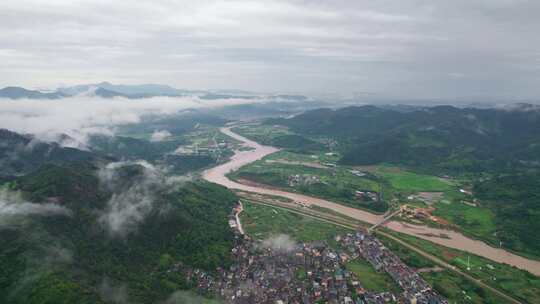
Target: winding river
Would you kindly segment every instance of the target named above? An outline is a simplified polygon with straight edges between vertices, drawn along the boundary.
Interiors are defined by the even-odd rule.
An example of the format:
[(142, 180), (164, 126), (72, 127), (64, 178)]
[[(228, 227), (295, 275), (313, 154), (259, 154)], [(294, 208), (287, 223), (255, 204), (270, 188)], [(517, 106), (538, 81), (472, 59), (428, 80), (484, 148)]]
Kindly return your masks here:
[[(380, 221), (383, 217), (372, 213), (338, 204), (330, 201), (301, 194), (243, 184), (233, 181), (226, 177), (226, 174), (280, 150), (276, 148), (262, 145), (232, 132), (230, 127), (221, 128), (221, 132), (243, 143), (243, 146), (253, 149), (248, 151), (236, 151), (232, 158), (228, 162), (204, 171), (203, 178), (208, 181), (222, 185), (230, 189), (240, 190), (262, 194), (284, 197), (305, 204), (323, 207), (367, 223), (374, 224)], [(495, 248), (481, 241), (469, 238), (460, 233), (453, 231), (403, 223), (398, 221), (389, 221), (383, 225), (392, 230), (427, 240), (438, 244), (472, 253), (501, 263), (505, 263), (528, 271), (540, 277), (540, 261), (528, 259), (499, 248)]]

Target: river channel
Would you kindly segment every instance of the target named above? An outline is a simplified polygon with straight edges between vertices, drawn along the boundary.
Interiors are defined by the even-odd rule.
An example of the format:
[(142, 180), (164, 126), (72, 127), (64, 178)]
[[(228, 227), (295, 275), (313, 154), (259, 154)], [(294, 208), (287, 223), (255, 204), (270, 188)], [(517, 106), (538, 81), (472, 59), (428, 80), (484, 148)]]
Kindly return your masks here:
[[(323, 199), (295, 193), (274, 189), (242, 184), (229, 179), (226, 174), (280, 150), (274, 147), (265, 146), (232, 132), (230, 127), (223, 127), (221, 132), (243, 143), (244, 146), (252, 149), (248, 151), (236, 151), (229, 161), (203, 172), (203, 178), (208, 181), (219, 184), (231, 189), (284, 197), (308, 205), (315, 205), (326, 208), (367, 223), (374, 224), (381, 220), (381, 216), (376, 214), (342, 205)], [(456, 231), (433, 228), (428, 226), (414, 225), (396, 221), (389, 221), (383, 225), (392, 230), (427, 240), (438, 244), (468, 252), (490, 259), (497, 262), (504, 263), (526, 270), (540, 277), (540, 261), (532, 260), (512, 253), (500, 248), (493, 247), (481, 241), (470, 238)]]

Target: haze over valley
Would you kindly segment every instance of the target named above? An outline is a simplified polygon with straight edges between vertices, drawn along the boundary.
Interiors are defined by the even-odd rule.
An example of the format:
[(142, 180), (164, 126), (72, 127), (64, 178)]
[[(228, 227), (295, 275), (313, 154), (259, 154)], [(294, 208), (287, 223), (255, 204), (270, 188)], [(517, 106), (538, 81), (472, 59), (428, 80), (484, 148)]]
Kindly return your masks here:
[(538, 3), (524, 0), (428, 2), (424, 1), (344, 1), (322, 2), (282, 1), (58, 1), (10, 0), (0, 2), (0, 270), (0, 303), (19, 304), (96, 303), (117, 304), (266, 303), (270, 304), (329, 303), (335, 304), (372, 303), (446, 304), (455, 303), (540, 303), (540, 204), (540, 120)]

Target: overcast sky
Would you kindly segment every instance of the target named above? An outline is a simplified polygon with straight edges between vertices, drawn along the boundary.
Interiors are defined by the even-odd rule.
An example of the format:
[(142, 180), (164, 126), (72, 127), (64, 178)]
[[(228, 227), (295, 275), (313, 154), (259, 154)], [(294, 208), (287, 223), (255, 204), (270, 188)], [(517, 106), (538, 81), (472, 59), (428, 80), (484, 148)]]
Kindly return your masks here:
[(504, 99), (540, 98), (540, 1), (498, 0), (394, 0), (270, 1), (92, 0), (0, 0), (0, 86), (14, 85), (43, 88), (80, 83), (107, 81), (118, 83), (165, 83), (180, 88), (203, 89), (210, 88), (311, 93), (370, 93), (407, 98), (457, 98), (484, 97)]

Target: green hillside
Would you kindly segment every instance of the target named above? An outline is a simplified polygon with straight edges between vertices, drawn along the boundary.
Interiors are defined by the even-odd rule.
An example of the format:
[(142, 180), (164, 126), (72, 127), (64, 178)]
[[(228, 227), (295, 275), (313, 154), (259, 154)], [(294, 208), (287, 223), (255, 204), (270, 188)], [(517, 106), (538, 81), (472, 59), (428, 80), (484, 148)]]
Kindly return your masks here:
[(232, 234), (228, 227), (227, 218), (237, 197), (223, 187), (201, 182), (191, 182), (169, 187), (156, 188), (139, 194), (152, 196), (152, 206), (125, 235), (112, 234), (102, 222), (103, 217), (109, 210), (111, 200), (122, 196), (127, 191), (137, 191), (144, 178), (140, 165), (131, 165), (115, 176), (114, 189), (102, 185), (97, 175), (98, 168), (88, 164), (67, 166), (47, 165), (31, 174), (19, 178), (4, 186), (4, 192), (22, 192), (22, 200), (45, 207), (52, 202), (69, 212), (58, 214), (31, 214), (3, 216), (0, 222), (0, 233), (3, 241), (0, 245), (0, 303), (100, 303), (113, 302), (103, 291), (104, 285), (115, 292), (120, 292), (133, 303), (152, 303), (165, 300), (173, 291), (189, 288), (191, 283), (185, 281), (180, 273), (166, 271), (178, 263), (211, 271), (229, 263), (229, 254), (232, 244)]

